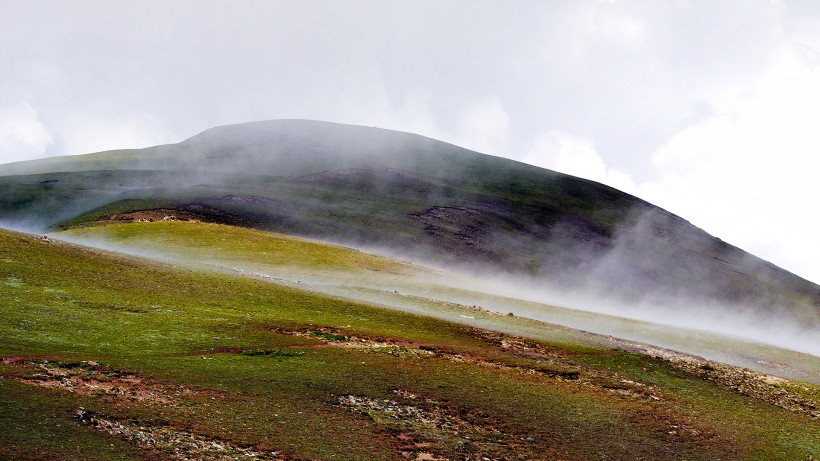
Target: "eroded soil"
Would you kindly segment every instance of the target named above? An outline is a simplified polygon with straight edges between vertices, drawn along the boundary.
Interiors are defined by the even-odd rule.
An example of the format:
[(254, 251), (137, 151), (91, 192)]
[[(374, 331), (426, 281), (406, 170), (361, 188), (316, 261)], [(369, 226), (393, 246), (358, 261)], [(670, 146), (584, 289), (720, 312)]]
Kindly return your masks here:
[(286, 459), (277, 452), (270, 451), (266, 452), (238, 446), (231, 442), (210, 438), (177, 429), (170, 426), (149, 425), (131, 421), (118, 421), (112, 418), (90, 412), (81, 408), (76, 411), (76, 418), (82, 424), (115, 437), (132, 442), (142, 449), (149, 451), (161, 456), (165, 459), (187, 461), (195, 460), (208, 461), (253, 461), (282, 460)]
[(810, 398), (799, 395), (783, 386), (788, 380), (778, 377), (742, 368), (715, 362), (696, 356), (658, 347), (618, 340), (625, 349), (660, 358), (668, 362), (678, 369), (695, 375), (723, 387), (731, 389), (739, 394), (770, 403), (798, 414), (803, 414), (820, 420), (820, 403)]
[[(529, 339), (476, 328), (468, 329), (477, 337), (497, 346), (508, 355), (529, 360), (531, 362), (511, 364), (498, 356), (494, 357), (457, 351), (444, 345), (433, 345), (383, 338), (370, 338), (359, 335), (350, 335), (341, 330), (327, 327), (298, 330), (276, 329), (277, 333), (311, 338), (321, 342), (321, 346), (311, 346), (366, 349), (402, 357), (441, 357), (456, 362), (466, 362), (485, 367), (542, 375), (547, 377), (573, 381), (607, 392), (629, 397), (658, 401), (662, 399), (662, 390), (656, 386), (624, 378), (617, 374), (569, 363), (566, 359), (573, 356), (565, 351), (547, 346)], [(773, 404), (798, 414), (820, 418), (820, 405), (812, 399), (797, 394), (780, 385), (789, 382), (785, 379), (741, 368), (709, 361), (703, 358), (675, 351), (622, 340), (616, 340), (624, 349), (659, 358), (668, 362), (675, 368), (695, 375), (746, 396)]]
[[(576, 363), (577, 356), (529, 339), (467, 327), (473, 337), (485, 343), (486, 347), (429, 344), (349, 332), (342, 329), (316, 325), (299, 329), (273, 328), (274, 333), (308, 339), (308, 343), (274, 349), (234, 349), (209, 352), (255, 356), (298, 357), (314, 348), (345, 348), (364, 354), (386, 354), (408, 361), (443, 360), (480, 367), (501, 374), (521, 374), (549, 386), (563, 386), (571, 391), (623, 400), (636, 408), (629, 418), (635, 424), (658, 432), (691, 446), (728, 443), (721, 435), (663, 404), (676, 397), (658, 386), (626, 378), (618, 373)], [(427, 460), (463, 459), (467, 461), (493, 459), (533, 459), (534, 453), (541, 453), (544, 459), (560, 458), (560, 453), (551, 453), (552, 443), (541, 443), (535, 435), (523, 432), (509, 421), (410, 389), (397, 388), (390, 399), (352, 394), (336, 395), (327, 402), (339, 409), (366, 417), (383, 433), (392, 438), (398, 459)], [(17, 369), (13, 379), (29, 385), (53, 389), (102, 400), (115, 407), (134, 405), (179, 408), (187, 398), (201, 396), (217, 400), (227, 397), (225, 392), (164, 382), (129, 371), (109, 368), (94, 361), (65, 361), (4, 358), (3, 363)], [(193, 432), (187, 426), (111, 416), (78, 408), (75, 415), (78, 423), (134, 444), (161, 459), (214, 461), (292, 459), (283, 451), (264, 449)], [(749, 397), (776, 405), (798, 414), (818, 418), (817, 403), (781, 386), (783, 380), (675, 352), (636, 344), (623, 345), (668, 361), (672, 366)]]

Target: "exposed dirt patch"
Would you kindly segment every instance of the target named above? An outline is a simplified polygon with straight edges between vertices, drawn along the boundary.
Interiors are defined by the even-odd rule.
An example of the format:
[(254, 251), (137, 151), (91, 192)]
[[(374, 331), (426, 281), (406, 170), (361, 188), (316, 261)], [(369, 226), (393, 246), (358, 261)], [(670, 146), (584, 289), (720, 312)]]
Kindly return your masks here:
[(37, 372), (27, 377), (19, 377), (14, 379), (24, 383), (41, 387), (61, 389), (80, 395), (87, 395), (107, 398), (122, 402), (136, 402), (150, 404), (175, 405), (180, 397), (196, 393), (217, 393), (213, 391), (194, 390), (184, 386), (174, 386), (150, 382), (131, 372), (106, 368), (93, 361), (71, 362), (64, 363), (45, 361), (39, 362), (11, 362)]
[(359, 349), (365, 352), (380, 352), (404, 358), (424, 358), (437, 356), (436, 352), (419, 343), (395, 339), (363, 337), (359, 335), (348, 334), (338, 329), (327, 327), (318, 327), (311, 329), (290, 330), (279, 328), (273, 328), (276, 333), (313, 339), (321, 342), (318, 344), (299, 346), (309, 348), (325, 347)]
[(373, 176), (375, 171), (363, 168), (353, 168), (351, 169), (326, 171), (320, 173), (312, 174), (295, 179), (293, 182), (302, 183), (335, 184), (342, 182), (346, 182), (352, 179), (359, 178), (365, 176)]
[[(179, 385), (171, 385), (153, 382), (130, 372), (106, 368), (93, 361), (69, 362), (52, 362), (47, 360), (36, 362), (15, 358), (3, 359), (4, 364), (12, 364), (37, 372), (30, 375), (12, 378), (20, 382), (41, 387), (64, 390), (75, 394), (99, 398), (114, 404), (133, 403), (144, 405), (160, 405), (164, 407), (178, 407), (182, 397), (194, 394), (205, 394), (215, 398), (223, 393), (219, 391), (195, 389)], [(243, 447), (232, 442), (192, 433), (172, 426), (144, 424), (137, 421), (125, 421), (103, 416), (81, 408), (75, 414), (78, 421), (82, 424), (135, 444), (140, 448), (155, 455), (160, 459), (194, 461), (280, 460), (285, 458), (279, 452)]]
[[(360, 349), (366, 352), (385, 353), (404, 358), (425, 358), (438, 357), (460, 363), (468, 363), (489, 368), (541, 375), (553, 378), (576, 380), (581, 376), (580, 370), (554, 361), (514, 364), (462, 351), (443, 345), (433, 345), (386, 338), (373, 338), (350, 334), (338, 329), (329, 327), (315, 327), (311, 329), (292, 330), (277, 328), (272, 330), (280, 334), (312, 338), (322, 343), (317, 345), (297, 347), (327, 347)], [(505, 338), (509, 348), (524, 347), (529, 343), (526, 339), (488, 332), (483, 332), (498, 338)], [(528, 359), (541, 358), (553, 359), (550, 355), (537, 355), (539, 345), (533, 342)], [(545, 345), (544, 350), (550, 350)]]
[(479, 257), (484, 261), (500, 262), (506, 258), (498, 250), (497, 246), (492, 244), (492, 234), (496, 229), (503, 228), (507, 223), (497, 216), (471, 208), (466, 207), (434, 206), (422, 212), (407, 214), (408, 218), (419, 222), (423, 225), (426, 236), (432, 240), (435, 246), (442, 249), (458, 258), (471, 257)]
[(399, 346), (411, 348), (418, 348), (423, 346), (423, 344), (409, 341), (391, 338), (367, 336), (349, 333), (341, 329), (332, 327), (322, 326), (316, 326), (309, 328), (303, 328), (294, 330), (276, 327), (270, 329), (277, 333), (290, 336), (304, 337), (314, 339), (332, 347), (353, 348), (374, 348), (394, 346)]
[(618, 340), (626, 349), (666, 360), (676, 368), (693, 374), (746, 396), (767, 402), (797, 413), (807, 415), (820, 420), (820, 404), (812, 399), (797, 394), (779, 386), (788, 380), (742, 368), (710, 361), (700, 357), (667, 349)]
[(608, 393), (634, 399), (654, 401), (655, 402), (664, 400), (661, 389), (656, 386), (630, 380), (615, 374), (602, 373), (589, 370), (586, 378), (580, 382), (582, 384), (602, 390)]
[(558, 348), (548, 346), (526, 338), (506, 334), (477, 328), (471, 328), (470, 330), (473, 335), (498, 346), (503, 349), (520, 356), (527, 357), (543, 358), (552, 357), (567, 357), (572, 355), (566, 351)]
[(78, 421), (82, 424), (135, 444), (140, 448), (154, 453), (166, 459), (193, 461), (281, 460), (285, 459), (278, 452), (270, 451), (261, 451), (238, 446), (230, 442), (206, 437), (177, 429), (167, 426), (145, 425), (134, 422), (122, 422), (82, 409), (78, 409), (75, 414)]
[(500, 370), (511, 371), (524, 374), (537, 375), (556, 379), (573, 381), (578, 380), (581, 376), (581, 372), (579, 368), (556, 363), (552, 362), (548, 363), (539, 361), (532, 363), (512, 364), (466, 353), (458, 353), (445, 350), (437, 350), (438, 354), (447, 359), (456, 362), (473, 364), (478, 366)]
[(100, 219), (103, 221), (128, 222), (152, 222), (171, 221), (198, 222), (209, 221), (204, 216), (194, 212), (177, 209), (160, 208), (155, 209), (130, 211), (108, 215)]
[(502, 459), (531, 459), (532, 453), (522, 449), (523, 444), (532, 444), (535, 439), (503, 432), (490, 417), (465, 410), (458, 411), (442, 402), (423, 397), (406, 390), (395, 390), (396, 399), (375, 399), (363, 396), (345, 395), (337, 398), (336, 403), (367, 416), (397, 439), (400, 459), (423, 460), (445, 460), (453, 453), (458, 453), (458, 459), (471, 460)]
[(113, 222), (118, 223), (175, 221), (178, 222), (200, 222), (222, 224), (250, 228), (259, 228), (258, 217), (252, 213), (239, 211), (231, 212), (220, 209), (225, 206), (248, 205), (271, 207), (267, 201), (273, 202), (273, 200), (262, 197), (228, 195), (220, 197), (215, 197), (203, 200), (216, 205), (212, 206), (201, 203), (176, 204), (173, 208), (157, 208), (125, 211), (104, 216), (95, 221), (106, 224)]

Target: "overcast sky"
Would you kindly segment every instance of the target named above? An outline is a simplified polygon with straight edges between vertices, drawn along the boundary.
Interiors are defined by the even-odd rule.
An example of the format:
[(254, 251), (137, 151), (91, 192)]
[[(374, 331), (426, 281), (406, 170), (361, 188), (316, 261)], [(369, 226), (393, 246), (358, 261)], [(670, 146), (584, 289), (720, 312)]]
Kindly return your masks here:
[(429, 1), (68, 1), (0, 1), (0, 163), (51, 156), (177, 142), (215, 125), (279, 118), (305, 118), (370, 125), (419, 133), (490, 154), (503, 156), (599, 181), (639, 196), (684, 217), (710, 233), (814, 281), (820, 282), (820, 73), (820, 1)]

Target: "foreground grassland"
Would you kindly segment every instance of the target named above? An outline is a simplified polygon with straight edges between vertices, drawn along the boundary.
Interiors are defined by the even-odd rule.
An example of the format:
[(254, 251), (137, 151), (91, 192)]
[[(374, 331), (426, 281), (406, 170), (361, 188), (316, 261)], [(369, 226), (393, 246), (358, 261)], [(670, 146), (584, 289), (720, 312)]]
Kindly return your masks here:
[[(539, 342), (415, 315), (325, 297), (247, 277), (190, 271), (0, 230), (0, 459), (155, 460), (180, 459), (371, 459), (518, 459), (609, 460), (718, 459), (803, 460), (820, 457), (820, 425), (810, 411), (793, 411), (747, 396), (653, 357), (581, 343)], [(413, 270), (364, 257), (349, 268), (373, 265), (372, 270)], [(800, 383), (781, 383), (807, 398), (816, 397), (816, 388)], [(289, 258), (304, 257), (297, 244)], [(319, 260), (316, 264), (348, 264)]]

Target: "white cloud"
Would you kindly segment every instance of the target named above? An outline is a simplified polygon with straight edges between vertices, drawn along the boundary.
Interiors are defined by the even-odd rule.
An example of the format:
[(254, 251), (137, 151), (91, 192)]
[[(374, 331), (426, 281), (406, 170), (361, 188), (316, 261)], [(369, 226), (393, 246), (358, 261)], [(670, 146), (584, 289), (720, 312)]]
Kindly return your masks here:
[(502, 155), (506, 153), (509, 122), (509, 116), (498, 97), (489, 97), (475, 102), (460, 114), (457, 133), (454, 137), (454, 143), (467, 148), (480, 152), (495, 155)]
[[(425, 89), (416, 89), (409, 92), (402, 97), (401, 103), (396, 106), (386, 118), (389, 122), (384, 127), (415, 133), (434, 138), (440, 137), (431, 110), (431, 94), (429, 90)], [(377, 120), (374, 124), (378, 124)]]
[(520, 161), (606, 184), (629, 193), (634, 193), (636, 188), (633, 180), (629, 175), (615, 168), (608, 167), (601, 156), (596, 150), (592, 142), (563, 132), (553, 130), (537, 137), (530, 151), (518, 160)]
[(36, 158), (44, 156), (47, 148), (53, 141), (51, 134), (42, 123), (35, 108), (29, 102), (25, 101), (14, 104), (0, 107), (0, 164)]
[(820, 281), (820, 270), (815, 259), (820, 252), (820, 137), (817, 125), (820, 102), (820, 70), (815, 51), (802, 46), (783, 46), (767, 73), (752, 85), (739, 86), (716, 96), (706, 103), (711, 109), (710, 115), (680, 130), (655, 151), (651, 159), (653, 168), (648, 179), (636, 182), (625, 172), (609, 166), (590, 140), (555, 130), (539, 135), (521, 161), (603, 183), (638, 196), (681, 216), (712, 234), (813, 281)]
[(594, 11), (593, 20), (593, 30), (598, 39), (617, 43), (620, 45), (630, 47), (636, 47), (641, 45), (645, 28), (642, 19), (631, 14), (624, 8), (614, 2), (606, 2), (597, 5)]
[[(413, 133), (435, 138), (440, 137), (431, 110), (431, 95), (428, 89), (418, 88), (409, 91), (399, 97), (397, 102), (391, 102), (384, 92), (364, 110), (359, 109), (352, 117), (349, 111), (339, 110), (339, 118), (333, 121), (343, 121), (355, 124), (367, 125)], [(344, 119), (345, 111), (347, 116), (349, 120)]]
[(145, 114), (131, 113), (103, 117), (96, 114), (80, 113), (71, 115), (58, 121), (61, 128), (57, 135), (64, 150), (63, 155), (70, 155), (126, 148), (138, 148), (180, 141), (168, 133), (156, 119)]
[(657, 173), (656, 179), (641, 184), (638, 189), (641, 196), (686, 218), (713, 234), (814, 281), (820, 281), (820, 271), (816, 259), (820, 252), (820, 179), (820, 131), (817, 126), (820, 103), (820, 75), (814, 62), (805, 58), (805, 53), (785, 47), (775, 64), (750, 92), (714, 101), (715, 115), (677, 133), (655, 153), (653, 160)]

